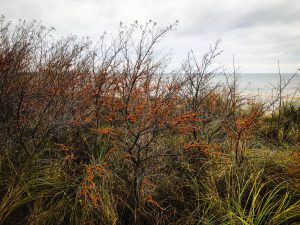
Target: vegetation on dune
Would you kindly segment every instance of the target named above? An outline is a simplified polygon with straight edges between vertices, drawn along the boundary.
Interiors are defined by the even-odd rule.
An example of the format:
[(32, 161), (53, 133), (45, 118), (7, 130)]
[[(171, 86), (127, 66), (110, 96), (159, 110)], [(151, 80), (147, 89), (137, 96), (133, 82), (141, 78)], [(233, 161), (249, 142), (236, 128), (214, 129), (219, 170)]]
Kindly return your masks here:
[[(141, 27), (137, 22), (129, 26), (121, 25), (119, 34), (109, 42), (104, 35), (95, 46), (90, 41), (71, 36), (56, 41), (51, 35), (53, 31), (35, 22), (21, 22), (14, 27), (2, 17), (0, 24), (0, 224), (256, 224), (289, 224), (300, 222), (300, 157), (299, 153), (300, 139), (300, 106), (296, 103), (282, 101), (281, 92), (284, 86), (280, 86), (277, 100), (281, 101), (277, 108), (275, 102), (264, 104), (244, 97), (239, 93), (237, 72), (221, 74), (214, 61), (221, 53), (218, 42), (199, 60), (191, 51), (179, 71), (170, 73), (167, 69), (169, 58), (160, 54), (157, 45), (176, 24), (160, 29), (151, 21)], [(213, 79), (219, 75), (226, 76), (226, 82), (218, 83)], [(272, 105), (274, 109), (271, 113), (265, 113)]]

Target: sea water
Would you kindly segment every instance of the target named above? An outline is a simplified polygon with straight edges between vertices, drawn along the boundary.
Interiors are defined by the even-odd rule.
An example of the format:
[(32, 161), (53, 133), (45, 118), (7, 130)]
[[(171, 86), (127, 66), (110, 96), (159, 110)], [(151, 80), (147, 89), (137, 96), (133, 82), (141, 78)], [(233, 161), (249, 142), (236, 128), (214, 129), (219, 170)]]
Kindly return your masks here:
[[(280, 88), (280, 78), (279, 74), (269, 73), (243, 73), (239, 75), (239, 89), (245, 94), (255, 96), (259, 96), (263, 98), (269, 98), (277, 95)], [(299, 98), (300, 92), (300, 74), (293, 75), (295, 74), (282, 73), (281, 76), (281, 86), (283, 90), (282, 96), (292, 98), (294, 95), (294, 98)]]

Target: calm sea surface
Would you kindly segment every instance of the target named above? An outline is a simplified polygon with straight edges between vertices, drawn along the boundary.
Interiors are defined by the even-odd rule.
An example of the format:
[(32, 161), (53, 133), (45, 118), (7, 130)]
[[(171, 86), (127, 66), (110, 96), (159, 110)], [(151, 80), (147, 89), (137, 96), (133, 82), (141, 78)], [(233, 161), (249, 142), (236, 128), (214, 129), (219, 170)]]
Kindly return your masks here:
[[(266, 73), (255, 73), (247, 74), (249, 73), (245, 73), (240, 75), (240, 84), (241, 88), (246, 88), (247, 91), (254, 92), (258, 92), (259, 88), (261, 93), (270, 93), (270, 91), (278, 86), (279, 82), (279, 78), (280, 79), (278, 74)], [(287, 87), (286, 91), (291, 93), (300, 87), (300, 74), (298, 74), (292, 79)], [(292, 74), (282, 74), (282, 79), (285, 83), (286, 82), (291, 78)]]
[[(242, 93), (243, 94), (250, 97), (258, 97), (264, 99), (268, 99), (273, 98), (271, 97), (277, 94), (276, 89), (279, 85), (278, 86), (280, 78), (278, 74), (270, 73), (246, 73), (240, 74), (239, 81), (239, 88)], [(290, 98), (295, 95), (294, 100), (300, 100), (300, 74), (297, 74), (289, 83), (286, 87), (282, 96)], [(285, 83), (290, 79), (293, 74), (289, 74), (285, 73), (286, 74), (282, 74), (282, 79)]]

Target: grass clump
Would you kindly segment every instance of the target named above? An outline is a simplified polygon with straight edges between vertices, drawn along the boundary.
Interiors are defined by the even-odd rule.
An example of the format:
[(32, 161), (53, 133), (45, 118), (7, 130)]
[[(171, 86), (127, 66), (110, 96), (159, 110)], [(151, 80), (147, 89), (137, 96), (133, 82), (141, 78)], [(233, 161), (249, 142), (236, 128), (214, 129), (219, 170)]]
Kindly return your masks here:
[(168, 32), (176, 27), (176, 23), (161, 29), (150, 21), (144, 26), (139, 26), (137, 22), (128, 27), (122, 25), (119, 34), (112, 40), (101, 39), (102, 46), (94, 46), (87, 40), (69, 37), (57, 41), (50, 37), (52, 31), (34, 22), (22, 22), (14, 28), (1, 16), (0, 59), (0, 224), (150, 224), (289, 224), (299, 221), (300, 178), (299, 131), (299, 105), (283, 105), (270, 116), (266, 114), (266, 105), (244, 98), (238, 91), (238, 74), (220, 74), (226, 76), (226, 83), (215, 83), (213, 79), (221, 73), (213, 67), (213, 62), (221, 53), (218, 42), (199, 60), (191, 51), (179, 72), (168, 73), (167, 58), (160, 55), (156, 46)]

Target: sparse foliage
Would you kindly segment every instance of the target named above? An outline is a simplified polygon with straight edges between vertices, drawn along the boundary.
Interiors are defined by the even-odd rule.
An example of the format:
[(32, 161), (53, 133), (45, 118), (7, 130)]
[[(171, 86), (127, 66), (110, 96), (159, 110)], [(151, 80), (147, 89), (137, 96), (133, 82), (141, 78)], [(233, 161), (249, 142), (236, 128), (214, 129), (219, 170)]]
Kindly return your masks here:
[[(176, 27), (178, 22), (161, 29), (151, 20), (141, 26), (138, 21), (128, 26), (120, 23), (119, 33), (110, 39), (103, 35), (96, 46), (87, 39), (71, 36), (57, 40), (51, 36), (54, 29), (48, 29), (36, 22), (21, 21), (15, 27), (2, 16), (0, 22), (0, 214), (0, 224), (218, 224), (230, 221), (247, 221), (252, 224), (256, 221), (284, 222), (294, 220), (299, 212), (299, 197), (296, 193), (293, 199), (282, 181), (272, 190), (272, 180), (267, 173), (254, 175), (258, 170), (248, 172), (247, 163), (262, 166), (246, 159), (247, 149), (245, 144), (257, 134), (253, 131), (265, 117), (262, 105), (254, 102), (246, 102), (238, 92), (237, 75), (234, 70), (232, 81), (216, 82), (216, 77), (227, 75), (220, 72), (221, 67), (215, 64), (216, 58), (221, 54), (219, 41), (198, 61), (195, 53), (191, 51), (179, 72), (168, 71), (169, 55), (163, 55), (158, 46), (165, 36)], [(286, 141), (295, 131), (299, 139), (298, 106), (294, 105), (289, 108), (280, 107), (278, 119)], [(246, 183), (233, 179), (228, 181), (223, 172), (233, 168), (238, 177), (243, 173), (252, 175)], [(289, 166), (281, 172), (285, 177), (292, 176), (298, 181), (298, 161)], [(259, 207), (271, 206), (269, 200), (282, 200), (284, 204), (274, 203), (276, 213), (268, 211), (268, 217), (263, 216)], [(267, 181), (259, 186), (255, 186), (259, 176)], [(274, 195), (282, 191), (286, 191), (281, 199)], [(215, 186), (231, 189), (225, 193)], [(247, 208), (250, 200), (257, 205)], [(240, 188), (237, 193), (230, 185)], [(232, 152), (236, 155), (233, 161), (230, 156)], [(238, 168), (232, 167), (233, 163), (238, 163)], [(265, 186), (271, 189), (263, 193)], [(243, 202), (249, 192), (248, 201)], [(291, 185), (296, 190), (297, 183)], [(219, 218), (212, 216), (216, 212)]]

